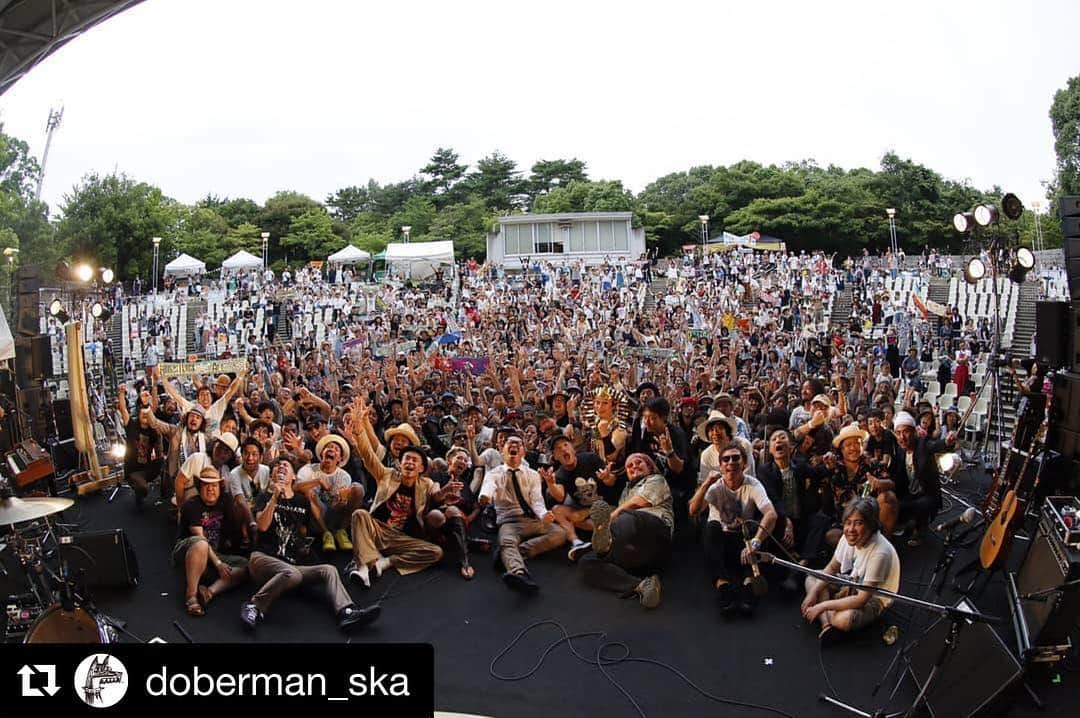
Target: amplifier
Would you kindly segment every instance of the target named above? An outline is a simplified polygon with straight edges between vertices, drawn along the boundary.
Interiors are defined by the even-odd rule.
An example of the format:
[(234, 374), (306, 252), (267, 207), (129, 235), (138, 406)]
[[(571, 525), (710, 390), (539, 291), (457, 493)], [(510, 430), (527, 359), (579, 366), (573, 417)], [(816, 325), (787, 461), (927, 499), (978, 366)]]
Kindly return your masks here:
[(1043, 508), (1038, 529), (1016, 578), (1016, 590), (1031, 646), (1070, 646), (1070, 635), (1080, 617), (1080, 584), (1064, 585), (1080, 580), (1080, 552), (1064, 542), (1060, 533), (1059, 516), (1050, 499)]
[(123, 588), (137, 586), (139, 579), (139, 571), (134, 550), (129, 542), (123, 529), (81, 532), (60, 538), (60, 555), (67, 563), (72, 576), (78, 577), (80, 572), (84, 572), (88, 585)]

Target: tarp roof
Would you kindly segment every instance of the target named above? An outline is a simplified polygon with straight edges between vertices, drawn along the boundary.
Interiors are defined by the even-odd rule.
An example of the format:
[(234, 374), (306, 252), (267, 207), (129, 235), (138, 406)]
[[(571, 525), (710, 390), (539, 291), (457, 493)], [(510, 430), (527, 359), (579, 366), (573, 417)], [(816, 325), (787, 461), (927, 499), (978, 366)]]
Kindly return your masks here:
[(434, 241), (432, 242), (400, 243), (392, 243), (387, 246), (385, 252), (385, 260), (390, 271), (394, 274), (402, 274), (415, 278), (423, 278), (435, 273), (437, 265), (454, 264), (454, 246), (452, 241)]
[(165, 265), (165, 274), (169, 274), (179, 276), (187, 276), (205, 273), (206, 269), (205, 263), (185, 253)]
[(362, 263), (371, 260), (371, 254), (356, 247), (351, 244), (328, 257), (328, 261), (332, 264), (351, 264)]
[(240, 250), (227, 259), (222, 263), (222, 267), (228, 270), (262, 268), (262, 260), (255, 256), (245, 250)]

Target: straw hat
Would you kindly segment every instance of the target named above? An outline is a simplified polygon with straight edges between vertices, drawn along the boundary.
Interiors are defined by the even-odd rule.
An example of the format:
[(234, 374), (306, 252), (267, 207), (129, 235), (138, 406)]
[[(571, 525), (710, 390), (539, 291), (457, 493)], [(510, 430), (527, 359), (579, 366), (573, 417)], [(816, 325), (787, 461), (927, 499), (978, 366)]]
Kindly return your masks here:
[(729, 432), (732, 437), (736, 436), (737, 426), (735, 421), (721, 412), (714, 410), (709, 413), (706, 419), (698, 423), (695, 429), (697, 435), (704, 443), (711, 443), (708, 433), (711, 426), (721, 422), (726, 424), (729, 428)]
[(339, 465), (343, 465), (348, 462), (350, 455), (350, 448), (348, 442), (341, 436), (334, 434), (328, 434), (317, 441), (315, 455), (316, 459), (321, 459), (324, 449), (331, 443), (337, 444), (341, 451), (342, 455)]
[(838, 448), (848, 439), (853, 438), (857, 438), (861, 441), (865, 442), (869, 436), (868, 432), (861, 429), (858, 423), (852, 423), (843, 427), (840, 432), (833, 440), (832, 444), (834, 448)]
[(411, 425), (407, 423), (403, 423), (395, 427), (389, 429), (384, 432), (384, 437), (387, 444), (389, 444), (393, 437), (398, 435), (402, 435), (406, 437), (411, 445), (420, 446), (421, 442), (415, 431)]

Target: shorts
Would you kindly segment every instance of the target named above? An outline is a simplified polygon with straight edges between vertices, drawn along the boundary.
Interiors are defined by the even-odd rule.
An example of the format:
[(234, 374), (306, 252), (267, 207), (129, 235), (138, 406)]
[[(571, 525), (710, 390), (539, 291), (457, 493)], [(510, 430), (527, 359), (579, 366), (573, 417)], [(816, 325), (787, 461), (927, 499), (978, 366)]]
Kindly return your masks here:
[[(171, 555), (171, 562), (173, 567), (183, 567), (187, 552), (195, 543), (207, 540), (203, 537), (193, 535), (178, 540), (174, 545)], [(219, 553), (215, 551), (218, 558), (231, 567), (236, 568), (246, 567), (248, 562), (246, 558), (239, 556)], [(211, 581), (217, 578), (216, 569), (208, 562), (206, 570), (201, 578), (205, 581)]]
[[(853, 613), (850, 630), (854, 631), (865, 627), (877, 621), (888, 607), (882, 598), (877, 595), (872, 595), (868, 602), (862, 607), (858, 609), (847, 609)], [(830, 585), (829, 590), (830, 598), (840, 598), (852, 595), (853, 590), (849, 587)]]

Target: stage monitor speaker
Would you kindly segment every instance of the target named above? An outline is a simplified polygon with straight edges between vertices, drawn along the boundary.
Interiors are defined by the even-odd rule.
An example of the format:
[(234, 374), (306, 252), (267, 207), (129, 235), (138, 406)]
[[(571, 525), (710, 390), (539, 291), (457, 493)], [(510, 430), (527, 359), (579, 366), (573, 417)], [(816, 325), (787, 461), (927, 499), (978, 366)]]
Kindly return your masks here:
[[(1017, 589), (1021, 596), (1045, 591), (1080, 578), (1080, 552), (1072, 550), (1058, 538), (1049, 534), (1045, 515), (1017, 577)], [(1067, 645), (1080, 617), (1080, 584), (1070, 588), (1050, 593), (1039, 600), (1021, 600), (1024, 615), (1033, 646), (1054, 646)]]
[(63, 440), (50, 439), (47, 443), (53, 463), (54, 469), (57, 474), (62, 474), (69, 471), (75, 471), (80, 468), (79, 453), (76, 447), (74, 438), (68, 438)]
[(124, 588), (137, 586), (139, 579), (139, 571), (135, 553), (123, 529), (79, 532), (60, 538), (60, 555), (67, 562), (70, 574), (76, 581), (84, 571), (88, 586)]
[(1036, 355), (1038, 362), (1054, 369), (1071, 367), (1072, 353), (1072, 332), (1061, 329), (1069, 326), (1070, 304), (1066, 302), (1040, 301), (1036, 303)]
[[(959, 632), (956, 645), (943, 668), (930, 687), (925, 706), (934, 718), (951, 718), (984, 715), (1001, 708), (1008, 690), (1022, 675), (1022, 667), (994, 629), (986, 623), (971, 623), (965, 621)], [(921, 691), (940, 655), (951, 627), (951, 620), (941, 616), (930, 626), (912, 650), (909, 669)], [(961, 599), (955, 606), (974, 611), (979, 610), (967, 599)]]
[(69, 399), (57, 399), (53, 401), (53, 413), (57, 435), (60, 440), (68, 440), (73, 438), (73, 426), (71, 408), (71, 403)]
[(1067, 459), (1080, 458), (1080, 372), (1059, 372), (1054, 378), (1051, 418), (1047, 440), (1048, 448), (1057, 451)]

